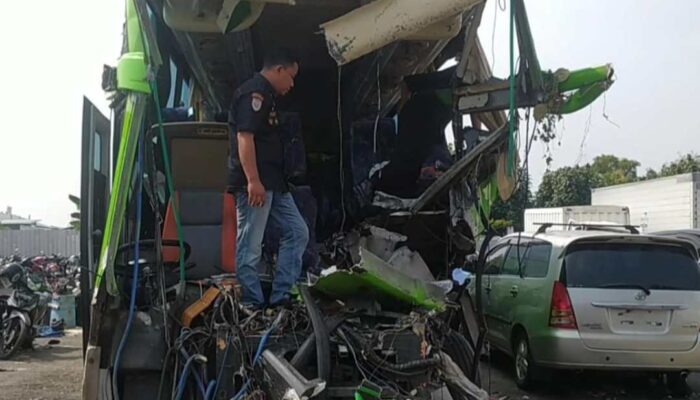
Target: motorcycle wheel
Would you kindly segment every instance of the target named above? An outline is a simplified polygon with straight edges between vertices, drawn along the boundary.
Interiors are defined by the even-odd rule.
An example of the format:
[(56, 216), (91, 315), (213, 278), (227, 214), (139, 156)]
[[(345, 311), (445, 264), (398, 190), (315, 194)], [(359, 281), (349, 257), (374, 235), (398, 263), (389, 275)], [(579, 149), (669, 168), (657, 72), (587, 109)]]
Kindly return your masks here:
[(19, 350), (26, 341), (27, 334), (28, 332), (27, 327), (20, 318), (9, 316), (11, 317), (5, 318), (1, 321), (0, 334), (0, 360), (4, 360), (8, 359)]

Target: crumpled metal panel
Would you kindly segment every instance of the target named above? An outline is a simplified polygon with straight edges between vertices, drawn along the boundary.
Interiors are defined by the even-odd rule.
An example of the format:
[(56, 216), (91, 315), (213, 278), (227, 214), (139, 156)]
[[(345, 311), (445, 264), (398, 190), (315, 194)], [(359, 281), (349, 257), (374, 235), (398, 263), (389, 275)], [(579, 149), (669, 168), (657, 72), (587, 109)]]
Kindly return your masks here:
[(360, 238), (360, 246), (385, 261), (388, 261), (394, 252), (398, 243), (405, 242), (408, 238), (404, 235), (399, 234), (376, 226), (369, 226), (370, 235)]
[(265, 6), (266, 1), (216, 0), (202, 0), (198, 1), (186, 0), (165, 0), (163, 8), (163, 17), (167, 25), (178, 31), (208, 33), (226, 33), (232, 31), (238, 31), (249, 28), (260, 16)]
[[(426, 39), (435, 40), (436, 34), (441, 33), (441, 39), (454, 37), (461, 30), (461, 18), (459, 24), (455, 24), (455, 17), (481, 3), (481, 0), (377, 0), (321, 25), (325, 35), (329, 53), (339, 65), (345, 64), (397, 40), (417, 39), (422, 31), (430, 32)], [(430, 27), (437, 24), (435, 30)], [(444, 31), (439, 32), (438, 27)]]
[(507, 139), (508, 135), (507, 124), (489, 135), (486, 139), (481, 142), (462, 158), (455, 163), (447, 172), (442, 175), (415, 201), (410, 210), (414, 214), (420, 211), (437, 196), (456, 184), (476, 168), (483, 157), (501, 146)]
[(433, 310), (444, 310), (446, 293), (445, 289), (435, 284), (416, 279), (398, 270), (364, 248), (360, 248), (361, 262), (350, 270), (330, 269), (317, 280), (312, 288), (334, 298), (345, 299), (356, 296), (371, 297), (381, 303), (382, 299), (389, 298)]
[(418, 252), (410, 250), (407, 246), (403, 246), (395, 251), (387, 262), (398, 270), (416, 279), (428, 282), (436, 281), (428, 266)]
[(379, 191), (375, 191), (372, 205), (379, 207), (390, 210), (406, 210), (411, 208), (415, 201), (415, 199), (405, 199), (389, 194)]
[(488, 400), (489, 396), (487, 392), (469, 380), (464, 374), (460, 367), (453, 361), (449, 355), (443, 352), (440, 352), (440, 356), (441, 362), (440, 369), (446, 382), (459, 393), (469, 398), (480, 400)]

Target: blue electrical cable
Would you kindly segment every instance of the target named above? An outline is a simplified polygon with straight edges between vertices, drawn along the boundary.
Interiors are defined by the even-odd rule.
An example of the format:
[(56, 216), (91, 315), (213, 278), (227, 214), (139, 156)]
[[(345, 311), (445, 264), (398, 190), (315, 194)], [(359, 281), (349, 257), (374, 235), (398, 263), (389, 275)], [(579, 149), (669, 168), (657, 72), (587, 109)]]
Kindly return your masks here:
[[(264, 335), (261, 339), (256, 352), (255, 356), (253, 360), (253, 366), (255, 366), (259, 360), (263, 352), (272, 333), (276, 327), (274, 324)], [(251, 383), (251, 379), (248, 379), (244, 385), (236, 395), (231, 400), (238, 400), (242, 399)]]
[(218, 385), (217, 384), (217, 380), (212, 380), (208, 384), (204, 399), (207, 400), (214, 400), (215, 396), (215, 392)]
[(241, 389), (231, 400), (239, 400), (243, 399), (247, 392), (249, 385), (250, 387), (251, 381), (252, 380), (248, 380)]
[[(190, 368), (193, 362), (200, 358), (205, 358), (198, 354), (189, 357), (186, 362), (183, 368), (182, 374), (181, 374), (178, 386), (178, 390), (176, 396), (176, 400), (182, 400), (186, 386), (187, 379), (189, 374)], [(206, 396), (206, 390), (201, 393)]]
[[(206, 389), (199, 375), (195, 373), (195, 379), (199, 389), (203, 396), (206, 394)], [(183, 349), (181, 349), (181, 352), (185, 359), (187, 359), (191, 358), (187, 352)]]
[(253, 365), (256, 365), (260, 358), (268, 342), (274, 328), (270, 328), (261, 339), (253, 361)]
[(143, 162), (143, 138), (140, 134), (138, 145), (138, 150), (136, 174), (136, 184), (137, 188), (136, 201), (136, 211), (134, 251), (134, 263), (132, 272), (131, 295), (129, 305), (129, 314), (122, 338), (118, 347), (115, 357), (112, 382), (113, 392), (115, 399), (119, 399), (117, 384), (119, 367), (122, 353), (128, 339), (132, 326), (135, 313), (139, 277), (140, 241), (140, 234), (142, 214)]

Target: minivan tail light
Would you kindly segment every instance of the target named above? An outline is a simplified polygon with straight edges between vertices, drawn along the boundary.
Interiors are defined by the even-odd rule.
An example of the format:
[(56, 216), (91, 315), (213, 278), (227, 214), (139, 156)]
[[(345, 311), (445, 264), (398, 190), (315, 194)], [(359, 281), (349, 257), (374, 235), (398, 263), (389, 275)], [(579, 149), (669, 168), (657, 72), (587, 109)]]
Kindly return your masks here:
[(563, 329), (578, 329), (573, 307), (566, 286), (561, 282), (557, 280), (554, 284), (551, 304), (550, 323), (551, 327)]

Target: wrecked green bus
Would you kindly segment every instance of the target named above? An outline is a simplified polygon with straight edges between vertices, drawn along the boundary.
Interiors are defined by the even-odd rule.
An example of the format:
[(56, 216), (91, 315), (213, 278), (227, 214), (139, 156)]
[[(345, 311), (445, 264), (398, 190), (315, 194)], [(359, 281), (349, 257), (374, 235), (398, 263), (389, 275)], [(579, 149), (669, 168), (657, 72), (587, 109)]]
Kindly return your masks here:
[[(613, 83), (611, 66), (553, 73), (540, 69), (522, 0), (512, 1), (512, 41), (519, 57), (511, 51), (512, 75), (504, 79), (493, 78), (477, 34), (485, 1), (475, 0), (411, 0), (126, 0), (123, 52), (117, 66), (105, 66), (102, 84), (111, 101), (111, 120), (86, 101), (83, 114), (81, 248), (84, 265), (82, 279), (85, 360), (82, 399), (376, 399), (489, 398), (480, 386), (479, 363), (485, 332), (478, 299), (471, 300), (456, 270), (470, 269), (478, 283), (482, 261), (475, 257), (485, 237), (493, 235), (488, 214), (497, 196), (507, 201), (517, 184), (517, 109), (532, 108), (541, 119), (573, 112), (591, 103)], [(289, 308), (251, 312), (241, 307), (235, 276), (236, 213), (234, 197), (226, 191), (229, 128), (225, 117), (235, 88), (260, 68), (265, 48), (272, 44), (285, 46), (299, 55), (302, 69), (292, 93), (279, 103), (280, 122), (290, 139), (285, 144), (297, 172), (290, 178), (296, 202), (313, 237), (304, 255), (304, 276), (296, 288), (297, 302)], [(264, 282), (273, 275), (280, 227), (268, 226), (260, 272)], [(449, 147), (444, 134), (447, 125), (454, 131), (454, 144)]]

